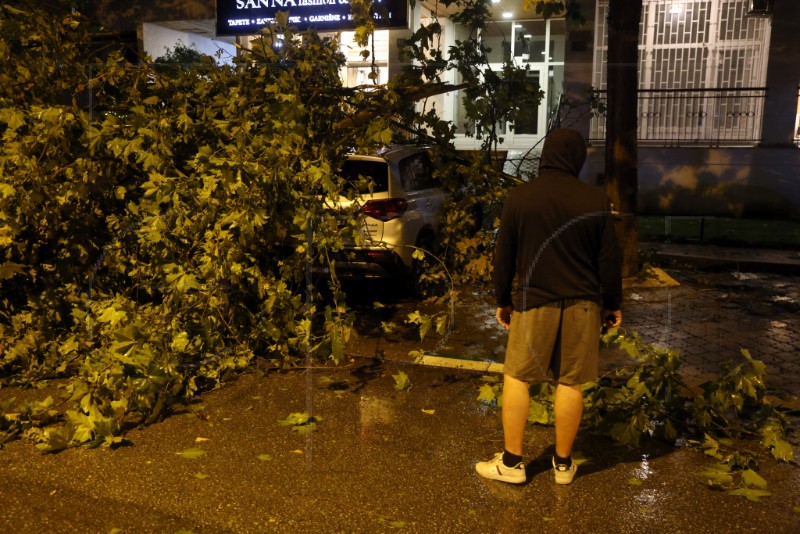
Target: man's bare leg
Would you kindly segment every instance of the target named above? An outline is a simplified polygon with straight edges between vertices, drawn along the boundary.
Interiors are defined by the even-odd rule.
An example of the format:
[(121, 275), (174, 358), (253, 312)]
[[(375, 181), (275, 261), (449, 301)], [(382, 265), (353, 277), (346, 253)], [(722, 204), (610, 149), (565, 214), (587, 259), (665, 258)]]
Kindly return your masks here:
[(523, 448), (526, 425), (530, 409), (530, 395), (528, 383), (504, 374), (504, 385), (502, 403), (502, 416), (505, 450), (516, 455), (523, 456)]
[(483, 477), (514, 484), (523, 484), (527, 479), (525, 468), (522, 458), (525, 430), (529, 411), (530, 395), (528, 388), (528, 384), (505, 374), (504, 379), (504, 385), (502, 415), (505, 451), (497, 454), (490, 460), (476, 463), (475, 468), (477, 473)]
[[(557, 384), (554, 400), (555, 428), (556, 440), (555, 448), (557, 456), (564, 458), (570, 457), (572, 447), (576, 437), (581, 420), (583, 405), (581, 385), (573, 385)], [(504, 392), (503, 405), (505, 426), (505, 394)], [(508, 439), (505, 444), (508, 446)]]

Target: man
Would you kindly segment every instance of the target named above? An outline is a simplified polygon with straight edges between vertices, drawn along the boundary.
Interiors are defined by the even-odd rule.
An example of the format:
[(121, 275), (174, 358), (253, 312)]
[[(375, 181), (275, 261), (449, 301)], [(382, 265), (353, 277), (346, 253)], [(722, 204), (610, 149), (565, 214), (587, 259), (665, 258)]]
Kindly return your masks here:
[[(555, 455), (553, 463), (556, 484), (570, 484), (578, 467), (571, 459), (571, 452), (581, 419), (583, 406), (581, 385), (597, 379), (601, 317), (609, 328), (621, 324), (621, 258), (608, 202), (602, 190), (579, 181), (578, 175), (586, 159), (586, 146), (579, 132), (568, 129), (558, 129), (548, 134), (542, 152), (539, 173), (535, 180), (512, 189), (504, 206), (495, 250), (494, 281), (498, 321), (509, 333), (505, 362), (502, 416), (505, 450), (490, 461), (476, 463), (476, 472), (485, 477), (511, 483), (526, 482), (525, 465), (522, 460), (524, 436), (530, 404), (529, 383), (546, 380), (550, 374), (557, 384), (554, 401), (555, 423)], [(516, 275), (517, 283), (512, 299), (512, 284)]]

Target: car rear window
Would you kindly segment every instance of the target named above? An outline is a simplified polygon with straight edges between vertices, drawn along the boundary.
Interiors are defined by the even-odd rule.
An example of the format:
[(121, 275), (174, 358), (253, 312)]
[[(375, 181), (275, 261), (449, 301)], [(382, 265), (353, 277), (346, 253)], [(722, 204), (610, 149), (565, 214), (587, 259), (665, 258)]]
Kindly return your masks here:
[[(387, 163), (383, 161), (353, 160), (348, 160), (344, 162), (341, 173), (342, 177), (347, 181), (353, 184), (358, 183), (360, 176), (371, 178), (372, 186), (372, 192), (376, 193), (388, 191), (389, 172)], [(369, 184), (364, 184), (359, 188), (359, 192), (365, 194), (370, 192)]]
[(424, 153), (419, 153), (403, 159), (400, 163), (400, 177), (404, 189), (408, 191), (414, 191), (433, 188), (440, 186), (437, 180), (434, 179), (432, 167), (430, 159), (428, 155)]

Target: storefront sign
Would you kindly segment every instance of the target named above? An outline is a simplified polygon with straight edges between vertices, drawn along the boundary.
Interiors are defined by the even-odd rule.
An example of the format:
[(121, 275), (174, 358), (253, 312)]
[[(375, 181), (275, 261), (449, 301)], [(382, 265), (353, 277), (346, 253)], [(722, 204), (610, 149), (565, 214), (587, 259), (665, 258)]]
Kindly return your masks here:
[[(320, 31), (335, 31), (353, 29), (349, 0), (217, 0), (216, 13), (216, 29), (218, 35), (241, 35), (256, 34), (264, 27), (275, 21), (276, 12), (288, 12), (290, 25), (300, 30), (313, 29)], [(373, 15), (378, 28), (408, 28), (408, 0), (373, 0)]]

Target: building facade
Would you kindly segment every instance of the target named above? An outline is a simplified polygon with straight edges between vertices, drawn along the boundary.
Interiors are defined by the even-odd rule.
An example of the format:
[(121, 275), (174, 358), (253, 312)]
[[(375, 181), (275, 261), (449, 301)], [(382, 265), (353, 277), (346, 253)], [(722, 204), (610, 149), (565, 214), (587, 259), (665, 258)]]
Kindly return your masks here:
[[(768, 217), (800, 217), (800, 151), (798, 147), (798, 84), (800, 80), (800, 38), (793, 21), (800, 17), (800, 3), (776, 0), (771, 12), (751, 12), (753, 4), (772, 4), (747, 0), (644, 0), (639, 47), (638, 157), (640, 212), (677, 215), (722, 215)], [(592, 88), (604, 89), (603, 69), (606, 2), (601, 0), (595, 6)], [(601, 175), (604, 167), (603, 148), (592, 150), (585, 173), (588, 180)], [(588, 136), (596, 145), (604, 136), (603, 116), (591, 121)]]
[[(641, 213), (712, 215), (800, 217), (800, 37), (795, 21), (800, 20), (800, 1), (777, 0), (643, 0), (639, 42), (639, 100), (637, 105), (639, 130), (639, 208)], [(505, 60), (526, 67), (531, 80), (537, 82), (545, 95), (538, 108), (523, 114), (515, 124), (498, 124), (503, 140), (500, 148), (507, 152), (506, 171), (528, 175), (538, 159), (537, 150), (550, 125), (557, 122), (581, 130), (590, 142), (589, 157), (581, 178), (593, 183), (601, 181), (604, 167), (605, 115), (590, 112), (589, 101), (603, 101), (605, 86), (608, 0), (579, 0), (585, 23), (579, 26), (558, 17), (545, 20), (520, 9), (521, 1), (487, 0), (494, 21), (479, 36), (491, 49), (490, 68), (499, 70)], [(155, 58), (179, 42), (226, 62), (236, 53), (235, 43), (246, 44), (249, 36), (216, 36), (215, 0), (152, 0), (126, 3), (99, 0), (92, 15), (114, 32), (136, 32), (140, 49)], [(370, 83), (369, 75), (374, 65), (378, 67), (378, 82), (385, 82), (402, 69), (397, 45), (410, 35), (410, 29), (378, 30), (374, 37), (374, 61), (365, 62), (347, 31), (342, 34), (342, 49), (349, 61), (341, 76), (348, 86)], [(479, 144), (469, 123), (464, 120), (463, 96), (453, 91), (420, 104), (435, 109), (457, 127), (456, 148), (473, 149)], [(442, 27), (441, 47), (445, 51), (465, 33), (435, 1), (415, 2), (409, 13), (409, 28), (416, 28), (436, 18)], [(456, 84), (461, 80), (450, 70), (447, 81)]]

